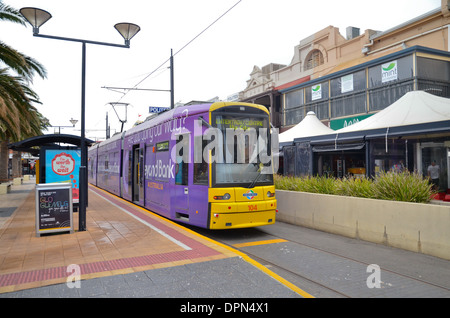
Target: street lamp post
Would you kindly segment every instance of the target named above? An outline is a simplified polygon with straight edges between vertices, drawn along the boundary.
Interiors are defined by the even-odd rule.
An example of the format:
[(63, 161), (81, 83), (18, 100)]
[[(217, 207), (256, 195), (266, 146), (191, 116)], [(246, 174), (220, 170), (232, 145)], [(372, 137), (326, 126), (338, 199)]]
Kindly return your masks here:
[(81, 163), (79, 172), (80, 178), (79, 218), (79, 231), (86, 231), (86, 225), (87, 181), (87, 152), (85, 136), (85, 111), (86, 59), (86, 44), (90, 44), (126, 48), (130, 48), (130, 40), (140, 31), (140, 27), (137, 25), (129, 23), (119, 23), (114, 26), (119, 33), (121, 34), (125, 41), (124, 45), (111, 43), (86, 40), (39, 34), (39, 28), (52, 17), (49, 12), (37, 8), (27, 7), (19, 10), (26, 20), (30, 23), (33, 28), (33, 36), (66, 41), (78, 42), (82, 43), (82, 73), (81, 96), (81, 139), (80, 143), (81, 151)]

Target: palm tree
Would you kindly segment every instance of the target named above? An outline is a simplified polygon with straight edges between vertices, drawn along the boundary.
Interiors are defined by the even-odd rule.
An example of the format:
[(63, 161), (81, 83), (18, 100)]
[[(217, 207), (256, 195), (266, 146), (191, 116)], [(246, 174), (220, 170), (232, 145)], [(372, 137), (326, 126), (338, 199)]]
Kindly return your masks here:
[[(33, 103), (39, 103), (37, 94), (28, 86), (32, 81), (34, 75), (37, 74), (42, 78), (46, 78), (46, 71), (44, 67), (32, 58), (15, 50), (0, 40), (0, 181), (4, 181), (8, 179), (8, 152), (7, 143), (14, 142), (26, 138), (42, 134), (42, 129), (46, 128), (48, 122), (38, 111), (33, 105)], [(21, 24), (25, 26), (25, 21), (21, 14), (15, 9), (4, 4), (0, 1), (0, 21), (7, 21)]]

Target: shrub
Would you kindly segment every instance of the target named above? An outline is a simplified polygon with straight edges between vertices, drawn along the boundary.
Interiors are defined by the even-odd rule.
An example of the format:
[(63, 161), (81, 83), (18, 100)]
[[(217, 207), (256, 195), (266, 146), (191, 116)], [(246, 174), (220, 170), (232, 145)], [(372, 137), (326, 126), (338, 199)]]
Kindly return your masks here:
[(276, 188), (284, 190), (316, 193), (331, 194), (336, 194), (336, 180), (331, 178), (321, 177), (300, 177), (282, 176), (276, 175), (274, 179)]
[(345, 178), (341, 179), (329, 178), (323, 176), (309, 177), (298, 177), (282, 176), (276, 175), (274, 179), (276, 188), (281, 190), (285, 190), (306, 192), (358, 197), (388, 200), (428, 203), (434, 193), (429, 182), (417, 173), (411, 173), (407, 171), (400, 173), (394, 173), (392, 172), (382, 173), (373, 180), (365, 178)]
[(317, 193), (328, 194), (336, 194), (337, 192), (337, 187), (336, 179), (330, 178), (328, 178), (324, 176), (317, 176), (315, 177), (311, 177), (305, 178), (303, 184), (304, 184), (305, 192)]
[(338, 184), (338, 190), (337, 194), (346, 196), (350, 196), (368, 198), (374, 198), (373, 182), (369, 179), (365, 178), (346, 178), (341, 180), (337, 180)]
[(374, 195), (377, 199), (401, 201), (414, 202), (429, 202), (431, 197), (434, 193), (431, 184), (419, 174), (407, 172), (395, 173), (390, 172), (386, 173), (382, 173), (373, 181)]
[(274, 175), (274, 181), (276, 188), (283, 190), (294, 191), (301, 191), (296, 185), (298, 178), (287, 176)]

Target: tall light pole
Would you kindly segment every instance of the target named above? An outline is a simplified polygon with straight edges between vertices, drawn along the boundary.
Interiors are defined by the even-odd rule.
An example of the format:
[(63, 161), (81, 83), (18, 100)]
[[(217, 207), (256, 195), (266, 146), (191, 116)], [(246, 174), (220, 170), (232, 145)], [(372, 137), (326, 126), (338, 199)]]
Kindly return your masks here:
[(19, 10), (26, 20), (30, 23), (33, 28), (33, 36), (66, 41), (78, 42), (82, 43), (82, 73), (81, 96), (81, 138), (80, 142), (81, 152), (81, 162), (79, 174), (80, 176), (80, 187), (79, 210), (79, 231), (86, 231), (86, 214), (87, 192), (87, 150), (85, 136), (85, 111), (86, 59), (86, 44), (90, 44), (126, 48), (130, 48), (130, 40), (140, 31), (140, 27), (137, 25), (129, 23), (119, 23), (114, 26), (119, 33), (121, 34), (125, 41), (124, 45), (118, 44), (94, 41), (39, 34), (39, 28), (52, 17), (50, 13), (41, 9), (31, 7), (27, 7)]

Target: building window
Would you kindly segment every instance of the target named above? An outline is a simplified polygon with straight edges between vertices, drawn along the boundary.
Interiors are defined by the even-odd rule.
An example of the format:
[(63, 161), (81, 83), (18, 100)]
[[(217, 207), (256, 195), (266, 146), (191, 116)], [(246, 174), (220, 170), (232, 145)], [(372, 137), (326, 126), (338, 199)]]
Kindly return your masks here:
[(284, 126), (296, 125), (297, 124), (304, 118), (305, 107), (303, 106), (298, 108), (286, 111), (285, 114), (284, 118), (285, 118), (284, 122)]
[(285, 108), (288, 109), (299, 107), (300, 105), (304, 104), (303, 99), (303, 89), (299, 89), (301, 90), (298, 90), (291, 92), (285, 94)]
[(356, 72), (335, 78), (330, 80), (331, 108), (331, 118), (341, 117), (346, 116), (363, 113), (367, 113), (366, 98), (366, 73), (365, 69)]
[(307, 56), (305, 60), (305, 70), (308, 70), (318, 66), (324, 64), (324, 59), (322, 54), (319, 50), (315, 49), (316, 50), (312, 50)]
[(329, 83), (330, 82), (326, 81), (325, 82), (314, 84), (311, 86), (306, 87), (305, 92), (305, 103), (315, 102), (315, 101), (328, 99), (329, 97)]
[(383, 109), (395, 102), (408, 92), (414, 90), (414, 63), (412, 54), (393, 60), (387, 60), (381, 64), (368, 68), (369, 109), (369, 111), (378, 111)]
[(428, 58), (421, 57), (417, 57), (417, 69), (418, 89), (423, 90), (429, 93), (439, 96), (446, 97), (446, 98), (450, 97), (450, 61), (440, 60)]
[(316, 115), (320, 120), (329, 118), (329, 109), (328, 105), (329, 93), (329, 82), (325, 80), (325, 82), (314, 84), (305, 88), (305, 115), (310, 111), (314, 111)]
[(412, 80), (414, 76), (413, 70), (414, 68), (413, 55), (409, 55), (404, 57), (393, 60), (388, 60), (382, 64), (377, 65), (369, 68), (368, 71), (368, 83), (369, 89), (390, 85), (395, 82), (400, 82), (406, 80)]

